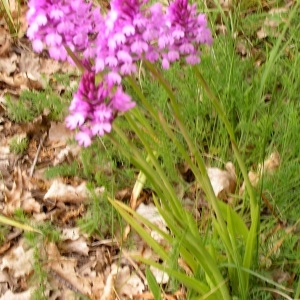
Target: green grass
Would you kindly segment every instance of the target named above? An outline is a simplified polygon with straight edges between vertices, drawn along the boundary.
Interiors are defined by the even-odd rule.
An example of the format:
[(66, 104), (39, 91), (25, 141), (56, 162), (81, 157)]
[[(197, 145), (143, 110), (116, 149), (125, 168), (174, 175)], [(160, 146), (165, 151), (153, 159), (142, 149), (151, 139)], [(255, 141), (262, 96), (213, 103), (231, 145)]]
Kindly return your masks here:
[(29, 141), (27, 137), (14, 137), (10, 142), (10, 149), (13, 153), (18, 154), (24, 154), (28, 147)]
[(67, 91), (63, 96), (58, 95), (57, 92), (50, 87), (48, 87), (43, 91), (41, 92), (26, 90), (22, 92), (18, 100), (12, 99), (9, 97), (7, 97), (7, 103), (8, 115), (11, 120), (20, 123), (25, 122), (29, 122), (33, 121), (36, 117), (40, 116), (46, 110), (50, 110), (49, 119), (56, 121), (62, 120), (67, 110), (67, 106), (70, 100), (71, 96), (71, 91)]

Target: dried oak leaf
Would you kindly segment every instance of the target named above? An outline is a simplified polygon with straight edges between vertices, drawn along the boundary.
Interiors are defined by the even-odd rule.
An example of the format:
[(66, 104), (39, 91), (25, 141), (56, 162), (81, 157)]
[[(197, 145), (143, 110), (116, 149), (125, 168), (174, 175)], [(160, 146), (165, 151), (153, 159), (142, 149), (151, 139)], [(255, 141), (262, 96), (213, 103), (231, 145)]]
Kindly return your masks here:
[[(62, 149), (57, 153), (53, 163), (54, 166), (58, 165), (66, 161), (69, 162), (70, 162), (74, 161), (74, 157), (75, 159), (79, 154), (81, 150), (80, 146), (76, 145), (72, 144), (74, 145), (68, 145)], [(61, 147), (61, 144), (60, 145)]]
[(24, 172), (23, 173), (19, 167), (15, 169), (14, 174), (15, 179), (11, 191), (5, 186), (0, 188), (0, 189), (4, 194), (6, 203), (3, 210), (3, 214), (7, 215), (11, 215), (16, 209), (21, 208), (28, 213), (39, 213), (41, 209), (40, 204), (33, 198), (30, 190), (31, 188), (31, 184), (29, 179)]
[(145, 286), (141, 279), (136, 273), (132, 272), (130, 272), (130, 270), (129, 266), (125, 266), (121, 268), (115, 264), (113, 264), (111, 274), (116, 277), (115, 278), (114, 287), (119, 297), (123, 299), (124, 296), (130, 298), (137, 295), (142, 294), (145, 288)]
[(287, 22), (286, 17), (287, 12), (288, 14), (288, 8), (286, 7), (282, 7), (280, 8), (274, 8), (270, 10), (265, 20), (263, 25), (257, 33), (258, 40), (259, 39), (263, 39), (269, 36), (274, 37), (278, 37), (281, 32), (279, 28), (280, 25)]
[(20, 74), (19, 73), (13, 76), (9, 76), (4, 73), (0, 73), (0, 83), (1, 81), (3, 82), (11, 87), (15, 88), (26, 89), (27, 89), (28, 84), (28, 80), (27, 79), (24, 75)]
[(34, 289), (33, 288), (19, 293), (14, 293), (10, 290), (7, 290), (0, 298), (0, 300), (28, 300), (32, 299), (32, 295), (34, 291)]
[[(16, 157), (14, 154), (10, 153), (10, 147), (8, 146), (0, 146), (0, 172), (2, 179), (5, 179), (11, 176), (10, 171), (12, 171), (14, 162)], [(2, 190), (1, 187), (0, 190)]]
[(11, 38), (9, 32), (7, 32), (4, 28), (0, 27), (0, 57), (5, 55), (10, 52), (11, 44)]
[(80, 235), (80, 231), (78, 227), (74, 227), (76, 228), (65, 228), (62, 230), (61, 239), (63, 241), (60, 246), (60, 249), (65, 253), (71, 252), (76, 253), (78, 253), (85, 256), (88, 256), (89, 252), (89, 247), (88, 247), (86, 238), (82, 235)]
[[(266, 175), (271, 175), (277, 170), (280, 165), (280, 156), (278, 152), (273, 152), (264, 162), (263, 164), (259, 164), (257, 172), (251, 171), (248, 174), (249, 180), (253, 187), (257, 186), (258, 183), (262, 176), (268, 174)], [(243, 195), (243, 194), (245, 190), (245, 183), (244, 181), (239, 191), (239, 195)]]
[(62, 202), (66, 202), (76, 204), (76, 203), (80, 203), (88, 199), (88, 197), (89, 193), (85, 182), (84, 182), (79, 185), (75, 187), (71, 185), (66, 184), (58, 180), (54, 180), (52, 184), (47, 192), (44, 197), (44, 200), (54, 200)]
[(40, 71), (40, 65), (39, 58), (35, 55), (33, 53), (22, 51), (20, 60), (19, 65), (20, 71), (23, 76), (27, 79), (27, 87), (30, 88), (39, 90), (44, 88), (46, 84), (46, 83), (42, 78)]
[(13, 53), (8, 57), (0, 57), (0, 72), (5, 74), (8, 76), (9, 76), (16, 71), (17, 67), (17, 62), (18, 58), (16, 54), (14, 53)]
[(150, 269), (152, 273), (158, 284), (167, 284), (169, 281), (169, 275), (165, 272), (152, 266), (150, 266)]
[(235, 169), (234, 165), (230, 162), (228, 162), (225, 166), (226, 170), (222, 170), (218, 168), (207, 168), (207, 172), (213, 188), (215, 194), (218, 198), (222, 199), (226, 199), (228, 195), (229, 194), (234, 192), (235, 191), (236, 183), (236, 178)]
[(32, 248), (25, 250), (21, 242), (17, 247), (11, 249), (7, 254), (2, 257), (0, 265), (0, 269), (2, 270), (7, 269), (9, 274), (15, 278), (18, 278), (27, 275), (33, 270), (34, 258), (34, 249)]
[(88, 247), (86, 239), (82, 236), (75, 240), (68, 240), (61, 244), (60, 247), (61, 251), (65, 253), (76, 253), (86, 256), (90, 255), (89, 254), (89, 247)]
[(65, 123), (59, 122), (53, 122), (53, 120), (50, 124), (50, 127), (48, 137), (48, 141), (52, 143), (59, 144), (63, 146), (67, 144), (67, 140), (72, 138), (74, 137), (74, 133), (66, 127)]
[(55, 278), (68, 289), (70, 289), (76, 292), (79, 292), (94, 299), (99, 299), (104, 287), (104, 280), (101, 275), (97, 276), (79, 276), (77, 269), (77, 260), (74, 258), (68, 258), (60, 255), (58, 249), (54, 243), (49, 243), (46, 249), (48, 256), (48, 266)]
[[(142, 202), (136, 210), (136, 212), (149, 221), (155, 225), (161, 230), (167, 233), (168, 232), (167, 227), (167, 225), (165, 221), (159, 213), (156, 207), (152, 204), (146, 205)], [(162, 243), (164, 242), (164, 238), (156, 231), (155, 230), (151, 230), (151, 234), (152, 238), (156, 240), (157, 242)]]

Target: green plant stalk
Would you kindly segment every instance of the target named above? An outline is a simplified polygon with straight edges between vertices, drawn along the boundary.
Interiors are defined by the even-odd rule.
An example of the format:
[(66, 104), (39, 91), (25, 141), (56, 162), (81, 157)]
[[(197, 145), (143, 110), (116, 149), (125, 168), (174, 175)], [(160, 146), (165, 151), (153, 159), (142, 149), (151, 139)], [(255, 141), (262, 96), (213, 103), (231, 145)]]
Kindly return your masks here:
[(146, 275), (147, 281), (149, 288), (153, 295), (154, 299), (155, 300), (162, 300), (160, 289), (160, 288), (154, 276), (149, 267), (147, 267), (146, 272), (145, 271)]
[[(207, 265), (204, 264), (203, 260), (207, 260), (210, 256), (208, 252), (204, 248), (200, 246), (202, 242), (198, 240), (198, 247), (201, 247), (202, 251), (202, 266), (204, 267), (205, 271), (213, 281), (215, 286), (224, 280), (217, 266), (213, 260), (210, 260), (210, 263)], [(207, 176), (206, 180), (206, 184), (211, 188), (211, 192), (216, 202), (218, 201), (215, 196), (209, 179), (207, 174), (205, 165), (202, 159), (200, 159), (203, 167), (202, 171), (204, 172), (204, 176)], [(191, 165), (197, 173), (195, 169), (195, 165), (191, 161), (183, 147), (179, 147), (183, 150), (181, 152)], [(137, 133), (139, 130), (135, 122), (131, 122), (134, 131), (138, 134), (139, 138), (143, 141), (144, 139), (143, 135)], [(228, 299), (225, 297), (229, 296), (227, 289), (224, 286), (222, 293), (223, 299)], [(185, 135), (186, 141), (188, 135), (184, 126), (180, 126), (181, 131)], [(146, 98), (144, 96), (143, 103), (147, 103), (146, 108), (150, 106)], [(174, 137), (169, 128), (166, 132), (171, 139), (171, 135)], [(149, 154), (149, 146), (145, 144), (145, 140), (143, 143)], [(224, 232), (226, 235), (226, 226), (224, 220), (222, 219), (225, 230)], [(170, 229), (175, 232), (177, 228), (176, 225)], [(230, 242), (227, 237), (227, 247), (230, 247)], [(166, 217), (163, 210), (160, 211), (163, 217)], [(192, 143), (189, 139), (190, 148), (192, 148)], [(175, 102), (173, 93), (171, 92), (174, 102)], [(169, 222), (173, 223), (171, 218), (169, 218)], [(221, 213), (219, 213), (219, 217), (222, 218)], [(164, 126), (165, 130), (168, 126)], [(179, 142), (175, 145), (179, 146)], [(194, 153), (195, 157), (198, 153)], [(158, 209), (159, 209), (159, 205), (156, 205)], [(179, 114), (177, 109), (177, 113), (179, 117)], [(193, 235), (194, 239), (195, 241), (195, 235)], [(195, 148), (192, 149), (196, 152)], [(189, 243), (190, 247), (193, 246)], [(159, 119), (161, 121), (161, 115)], [(179, 232), (176, 233), (180, 234)], [(157, 113), (154, 114), (157, 115)], [(197, 254), (200, 255), (200, 253)]]
[(201, 85), (204, 89), (206, 93), (211, 101), (218, 115), (222, 121), (225, 126), (230, 138), (232, 145), (233, 150), (241, 171), (244, 179), (248, 194), (249, 194), (250, 200), (251, 212), (251, 216), (255, 211), (255, 209), (258, 203), (254, 190), (250, 182), (245, 164), (241, 155), (238, 149), (237, 143), (235, 137), (234, 131), (227, 117), (225, 112), (218, 99), (212, 91), (200, 72), (197, 67), (193, 67), (194, 72), (196, 75)]
[[(125, 156), (127, 156), (146, 176), (149, 179), (158, 195), (164, 203), (166, 207), (168, 207), (168, 203), (166, 199), (171, 200), (172, 207), (174, 208), (174, 214), (177, 210), (177, 214), (174, 215), (178, 222), (183, 222), (180, 212), (183, 210), (176, 202), (176, 195), (174, 190), (171, 186), (167, 181), (164, 174), (162, 179), (157, 174), (157, 170), (153, 169), (151, 164), (147, 163), (147, 162), (142, 156), (140, 152), (133, 143), (129, 141), (129, 140), (121, 129), (114, 122), (114, 130), (118, 135), (128, 146), (125, 150), (124, 147), (120, 147), (120, 144), (109, 134), (110, 141), (119, 148)], [(148, 153), (150, 158), (155, 162), (156, 159), (153, 153)], [(168, 186), (162, 185), (162, 180)], [(130, 149), (131, 153), (128, 152), (128, 149)], [(161, 167), (157, 164), (158, 168)]]
[[(172, 221), (172, 214), (163, 210), (158, 205), (157, 207), (160, 213), (163, 217), (170, 228), (174, 235), (182, 239), (182, 245), (180, 245), (180, 249), (181, 253), (184, 253), (183, 249), (193, 254), (194, 258), (199, 264), (203, 269), (205, 273), (209, 279), (208, 281), (211, 287), (214, 288), (224, 281), (224, 279), (221, 274), (216, 261), (213, 258), (203, 244), (199, 235), (198, 234), (198, 238), (187, 229), (176, 226)], [(222, 286), (219, 291), (222, 298), (219, 299), (230, 299), (228, 290), (226, 286)]]
[[(152, 248), (160, 255), (163, 260), (168, 261), (168, 254), (163, 249), (143, 228), (141, 224), (144, 224), (151, 229), (156, 231), (160, 234), (171, 244), (173, 238), (161, 230), (155, 225), (134, 211), (126, 205), (119, 201), (113, 200), (109, 198), (109, 200), (114, 207), (131, 226), (140, 234), (143, 239), (147, 241)], [(193, 248), (192, 252), (196, 254), (196, 258), (203, 264), (204, 264), (210, 275), (213, 280), (218, 279), (220, 280), (215, 281), (219, 284), (213, 286), (214, 293), (215, 293), (220, 295), (218, 299), (230, 299), (229, 295), (220, 294), (219, 293), (224, 289), (227, 291), (224, 279), (221, 275), (215, 262), (211, 260), (209, 254), (207, 257), (207, 252), (205, 247), (201, 246), (201, 242), (195, 241), (194, 236), (193, 236), (187, 232), (183, 237), (183, 247)], [(185, 284), (189, 287), (193, 281), (198, 283), (198, 288), (195, 286), (191, 287), (199, 292), (204, 293), (208, 293), (209, 291), (208, 286), (202, 283), (198, 280), (192, 278), (185, 275), (180, 272), (175, 271), (171, 268), (167, 268), (159, 264), (163, 271), (167, 271), (171, 276), (175, 274), (173, 273), (180, 274), (185, 278), (190, 278), (189, 283)], [(156, 263), (150, 260), (149, 260), (147, 264), (152, 265)], [(173, 222), (172, 215), (171, 213), (167, 213), (170, 215), (170, 221)], [(216, 274), (213, 269), (212, 266), (215, 266)], [(176, 231), (181, 231), (177, 226)], [(214, 275), (219, 274), (219, 278)], [(140, 260), (140, 258), (138, 255), (137, 259)], [(199, 286), (201, 288), (199, 291)], [(204, 252), (203, 254), (202, 249)]]
[(162, 76), (149, 61), (145, 61), (145, 64), (152, 74), (156, 77), (160, 84), (164, 87), (168, 94), (170, 98), (175, 118), (178, 126), (188, 145), (193, 156), (195, 157), (202, 176), (202, 178), (197, 178), (203, 181), (200, 181), (211, 204), (223, 231), (226, 233), (226, 225), (220, 210), (218, 206), (218, 201), (213, 190), (210, 180), (208, 176), (205, 164), (203, 158), (199, 154), (199, 152), (194, 145), (181, 119), (179, 110), (176, 101), (174, 93), (169, 85)]
[[(210, 255), (202, 244), (198, 233), (198, 238), (195, 238), (195, 233), (193, 234), (189, 233), (188, 236), (192, 236), (188, 244), (192, 247), (196, 255), (194, 255), (202, 266), (213, 282), (213, 287), (220, 285), (224, 280), (220, 272), (216, 263), (211, 259), (209, 259)], [(148, 156), (153, 159), (152, 163), (156, 164), (155, 170), (147, 164), (146, 160), (140, 157), (138, 162), (134, 163), (143, 171), (147, 172), (148, 177), (151, 182), (153, 178), (157, 178), (157, 174), (161, 178), (159, 185), (162, 181), (164, 186), (169, 184), (168, 180), (161, 177), (161, 176), (165, 177), (165, 175), (161, 169), (155, 156), (153, 158), (152, 151), (153, 151), (144, 139), (143, 134), (137, 126), (135, 120), (131, 119), (130, 113), (126, 113), (127, 119), (132, 128), (142, 141), (148, 152)], [(173, 208), (172, 211), (172, 218), (168, 218), (170, 229), (174, 232), (182, 236), (179, 227), (186, 228), (188, 225), (183, 223), (184, 219), (182, 216), (183, 212), (181, 206), (175, 203), (179, 201), (178, 200), (175, 193), (173, 196), (174, 190), (170, 185), (169, 189), (163, 188), (161, 200), (164, 204), (164, 198), (166, 198), (166, 193), (170, 193), (169, 200), (173, 198), (175, 209), (178, 207), (178, 211), (177, 216)], [(193, 265), (193, 259), (190, 255), (190, 248), (187, 252), (186, 247), (181, 247), (181, 252), (183, 257), (195, 273), (197, 267)], [(114, 124), (114, 129), (121, 139), (123, 139), (130, 148), (133, 154), (138, 151), (128, 140), (126, 136), (116, 124)], [(221, 288), (222, 298), (225, 299), (229, 299), (228, 289), (223, 284)], [(139, 219), (143, 222), (147, 221), (142, 218)], [(165, 210), (161, 209), (162, 216), (164, 217), (163, 211)], [(142, 166), (140, 160), (144, 160)], [(160, 208), (157, 202), (156, 204), (157, 208)], [(135, 213), (130, 212), (134, 217)], [(163, 206), (167, 207), (167, 203)], [(201, 252), (199, 252), (199, 248), (201, 248)], [(117, 145), (116, 141), (113, 142)], [(151, 228), (150, 224), (147, 225)], [(128, 152), (125, 149), (124, 152)], [(186, 234), (182, 235), (186, 237)], [(203, 259), (199, 259), (200, 256)], [(114, 205), (116, 205), (115, 201)]]
[[(145, 148), (153, 166), (154, 166), (155, 170), (159, 176), (163, 183), (165, 188), (166, 188), (171, 196), (169, 200), (173, 212), (178, 218), (179, 219), (183, 212), (181, 205), (178, 205), (177, 197), (173, 187), (171, 185), (160, 165), (156, 157), (153, 152), (153, 150), (146, 140), (144, 136), (144, 134), (138, 127), (135, 121), (131, 118), (130, 114), (126, 114), (125, 116), (128, 122), (143, 144)], [(169, 206), (167, 202), (164, 198), (162, 200), (167, 208)]]
[[(16, 35), (18, 32), (18, 28), (15, 24), (10, 11), (8, 0), (0, 0), (2, 4), (3, 8), (0, 9), (0, 13), (3, 12), (4, 16), (6, 22), (8, 27), (9, 27), (10, 34), (12, 34)], [(20, 4), (18, 1), (18, 5), (20, 6)], [(19, 11), (19, 8), (18, 9)]]
[[(127, 223), (131, 225), (144, 240), (146, 240), (149, 245), (163, 260), (167, 260), (168, 258), (168, 254), (159, 243), (154, 240), (151, 236), (141, 225), (128, 211), (129, 210), (124, 207), (126, 205), (118, 201), (108, 198), (109, 201), (112, 205), (121, 215)], [(131, 213), (133, 212), (131, 209)]]
[(2, 223), (6, 225), (15, 227), (20, 229), (23, 230), (31, 232), (42, 233), (41, 231), (26, 224), (23, 224), (14, 220), (8, 218), (2, 215), (0, 215), (0, 223)]
[(131, 86), (138, 96), (147, 110), (156, 121), (159, 122), (157, 112), (154, 108), (153, 105), (151, 105), (145, 96), (136, 82), (135, 78), (133, 77), (126, 77), (127, 81)]
[[(181, 272), (168, 268), (159, 263), (157, 263), (151, 260), (137, 255), (132, 257), (146, 264), (154, 267), (162, 271), (166, 272), (177, 279), (183, 284), (189, 288), (190, 288), (196, 291), (201, 294), (207, 294), (210, 296), (203, 298), (201, 297), (200, 299), (220, 300), (221, 299), (212, 294), (211, 296), (210, 292), (211, 292), (207, 286), (197, 280), (186, 275)], [(225, 281), (221, 282), (224, 286), (225, 282)]]
[[(238, 149), (233, 129), (227, 117), (225, 112), (218, 99), (212, 91), (200, 72), (197, 67), (193, 67), (194, 71), (201, 85), (204, 89), (212, 103), (218, 115), (222, 121), (225, 126), (230, 138), (233, 150), (241, 171), (245, 182), (246, 188), (250, 198), (250, 203), (251, 225), (247, 241), (245, 247), (245, 252), (243, 262), (243, 267), (247, 268), (251, 268), (253, 261), (257, 262), (257, 253), (259, 222), (259, 204), (256, 197), (254, 190), (248, 176), (246, 167), (242, 157)], [(248, 291), (249, 281), (249, 275), (245, 273), (244, 287), (246, 296)]]

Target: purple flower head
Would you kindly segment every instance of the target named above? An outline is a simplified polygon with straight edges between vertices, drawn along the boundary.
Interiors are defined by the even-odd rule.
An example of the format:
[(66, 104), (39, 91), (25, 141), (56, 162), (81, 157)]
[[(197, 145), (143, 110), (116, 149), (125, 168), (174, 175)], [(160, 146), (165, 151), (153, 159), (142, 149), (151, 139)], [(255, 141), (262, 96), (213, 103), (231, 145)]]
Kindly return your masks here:
[[(168, 69), (173, 62), (184, 59), (187, 64), (196, 64), (200, 62), (202, 44), (211, 45), (212, 41), (211, 33), (207, 26), (206, 15), (197, 13), (195, 4), (190, 5), (187, 0), (174, 0), (168, 7), (163, 7), (161, 3), (148, 4), (148, 0), (111, 0), (110, 5), (111, 9), (104, 15), (100, 15), (100, 10), (93, 7), (92, 1), (88, 2), (84, 0), (29, 0), (28, 4), (29, 8), (27, 15), (29, 26), (27, 33), (35, 51), (40, 52), (47, 47), (51, 57), (57, 60), (63, 60), (70, 59), (64, 47), (69, 47), (82, 62), (86, 69), (82, 77), (69, 109), (70, 113), (66, 120), (67, 127), (73, 130), (78, 128), (79, 130), (76, 136), (77, 141), (85, 147), (90, 145), (93, 137), (97, 135), (101, 136), (111, 131), (113, 121), (119, 112), (124, 112), (136, 106), (130, 96), (124, 92), (122, 85), (122, 77), (136, 73), (137, 69), (137, 64), (140, 60), (147, 59), (153, 63), (159, 61), (164, 69)], [(95, 83), (96, 72), (103, 78), (99, 85)]]
[(75, 0), (71, 1), (63, 0), (29, 0), (28, 5), (29, 9), (27, 14), (27, 18), (29, 26), (27, 33), (28, 38), (33, 41), (33, 47), (35, 51), (40, 52), (45, 48), (49, 48), (49, 53), (51, 57), (57, 60), (66, 60), (68, 56), (64, 46), (68, 46), (72, 50), (78, 53), (82, 53), (85, 49), (93, 46), (93, 39), (90, 37), (97, 32), (95, 32), (96, 23), (101, 22), (102, 17), (98, 9), (93, 9), (91, 3), (87, 3), (83, 0)]
[(211, 33), (207, 26), (206, 16), (203, 14), (197, 14), (196, 8), (196, 4), (189, 5), (187, 0), (174, 0), (169, 6), (166, 11), (167, 25), (168, 29), (159, 39), (160, 47), (168, 52), (168, 58), (164, 58), (171, 62), (176, 60), (183, 56), (188, 64), (195, 64), (200, 62), (200, 48), (202, 44), (212, 45), (212, 38)]
[(102, 136), (106, 133), (110, 132), (112, 128), (112, 123), (118, 112), (124, 112), (134, 107), (135, 103), (131, 99), (131, 97), (124, 92), (121, 85), (115, 85), (109, 78), (109, 76), (105, 76), (100, 84), (96, 85), (95, 82), (95, 73), (87, 70), (82, 76), (78, 89), (72, 101), (69, 109), (70, 114), (66, 119), (66, 126), (72, 130), (78, 128), (79, 130), (75, 138), (82, 146), (86, 147), (90, 145), (91, 141), (94, 136)]

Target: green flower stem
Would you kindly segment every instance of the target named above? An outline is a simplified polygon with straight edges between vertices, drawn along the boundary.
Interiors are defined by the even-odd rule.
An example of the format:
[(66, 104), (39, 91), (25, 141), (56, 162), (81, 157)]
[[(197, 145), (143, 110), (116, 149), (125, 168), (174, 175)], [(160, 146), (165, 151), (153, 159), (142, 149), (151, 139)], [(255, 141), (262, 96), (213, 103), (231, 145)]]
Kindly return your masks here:
[(254, 219), (254, 214), (257, 208), (258, 202), (253, 188), (251, 184), (248, 176), (247, 169), (245, 165), (242, 157), (238, 149), (237, 143), (235, 138), (234, 131), (227, 117), (225, 112), (218, 99), (212, 91), (200, 72), (196, 66), (193, 69), (201, 85), (204, 89), (212, 103), (218, 115), (222, 121), (225, 126), (230, 138), (232, 145), (233, 150), (241, 171), (244, 179), (248, 194), (249, 194), (250, 200), (251, 214), (251, 218)]
[[(248, 176), (247, 169), (245, 165), (242, 157), (238, 149), (237, 143), (235, 138), (234, 131), (227, 117), (225, 112), (218, 99), (212, 91), (200, 72), (197, 67), (194, 67), (194, 71), (200, 83), (204, 89), (211, 101), (218, 115), (222, 121), (225, 126), (230, 138), (233, 150), (241, 171), (245, 182), (246, 188), (250, 198), (251, 225), (247, 240), (245, 247), (245, 252), (243, 262), (243, 267), (251, 269), (252, 263), (257, 261), (258, 249), (258, 233), (260, 221), (259, 218), (259, 205), (253, 188)], [(247, 294), (248, 289), (249, 285), (249, 275), (247, 272), (244, 276), (244, 282), (243, 282), (245, 294)]]
[[(179, 221), (182, 214), (182, 208), (180, 204), (178, 203), (176, 194), (174, 188), (173, 188), (161, 167), (158, 161), (156, 156), (154, 155), (152, 147), (150, 146), (145, 137), (145, 133), (141, 131), (136, 122), (132, 118), (130, 114), (126, 114), (125, 116), (130, 125), (139, 138), (143, 144), (151, 161), (151, 162), (155, 169), (155, 171), (162, 181), (164, 185), (164, 187), (168, 192), (170, 196), (169, 201), (163, 201), (166, 199), (161, 199), (168, 208), (168, 202), (169, 202), (171, 206), (173, 213), (178, 217)], [(134, 114), (136, 110), (132, 110), (133, 115)]]
[(215, 195), (209, 178), (207, 172), (205, 164), (203, 158), (199, 154), (199, 152), (194, 145), (186, 129), (181, 120), (180, 114), (178, 106), (176, 102), (175, 96), (171, 88), (160, 73), (156, 69), (150, 62), (146, 61), (145, 60), (145, 64), (152, 74), (156, 77), (160, 84), (164, 87), (168, 94), (170, 98), (173, 111), (176, 121), (180, 129), (180, 131), (184, 137), (190, 149), (192, 155), (195, 157), (202, 176), (202, 178), (200, 179), (204, 189), (216, 215), (222, 229), (225, 234), (226, 232), (226, 225), (224, 219), (218, 206), (218, 201)]
[[(141, 155), (140, 151), (131, 143), (119, 127), (114, 123), (114, 130), (123, 141), (128, 145), (128, 149), (123, 149), (121, 146), (120, 149), (124, 150), (123, 153), (128, 156), (143, 173), (149, 178), (151, 183), (154, 184), (155, 191), (159, 194), (159, 196), (165, 207), (171, 206), (170, 208), (173, 212), (178, 222), (184, 222), (180, 216), (182, 216), (182, 208), (180, 204), (176, 201), (177, 197), (173, 187), (171, 185), (159, 164), (159, 163), (153, 150), (150, 146), (145, 140), (142, 133), (130, 116), (130, 111), (126, 115), (127, 120), (134, 131), (138, 136), (142, 142), (146, 150), (151, 163), (147, 163)], [(118, 143), (110, 136), (111, 141), (115, 144)], [(125, 153), (130, 151), (128, 151), (129, 148), (131, 153)]]

